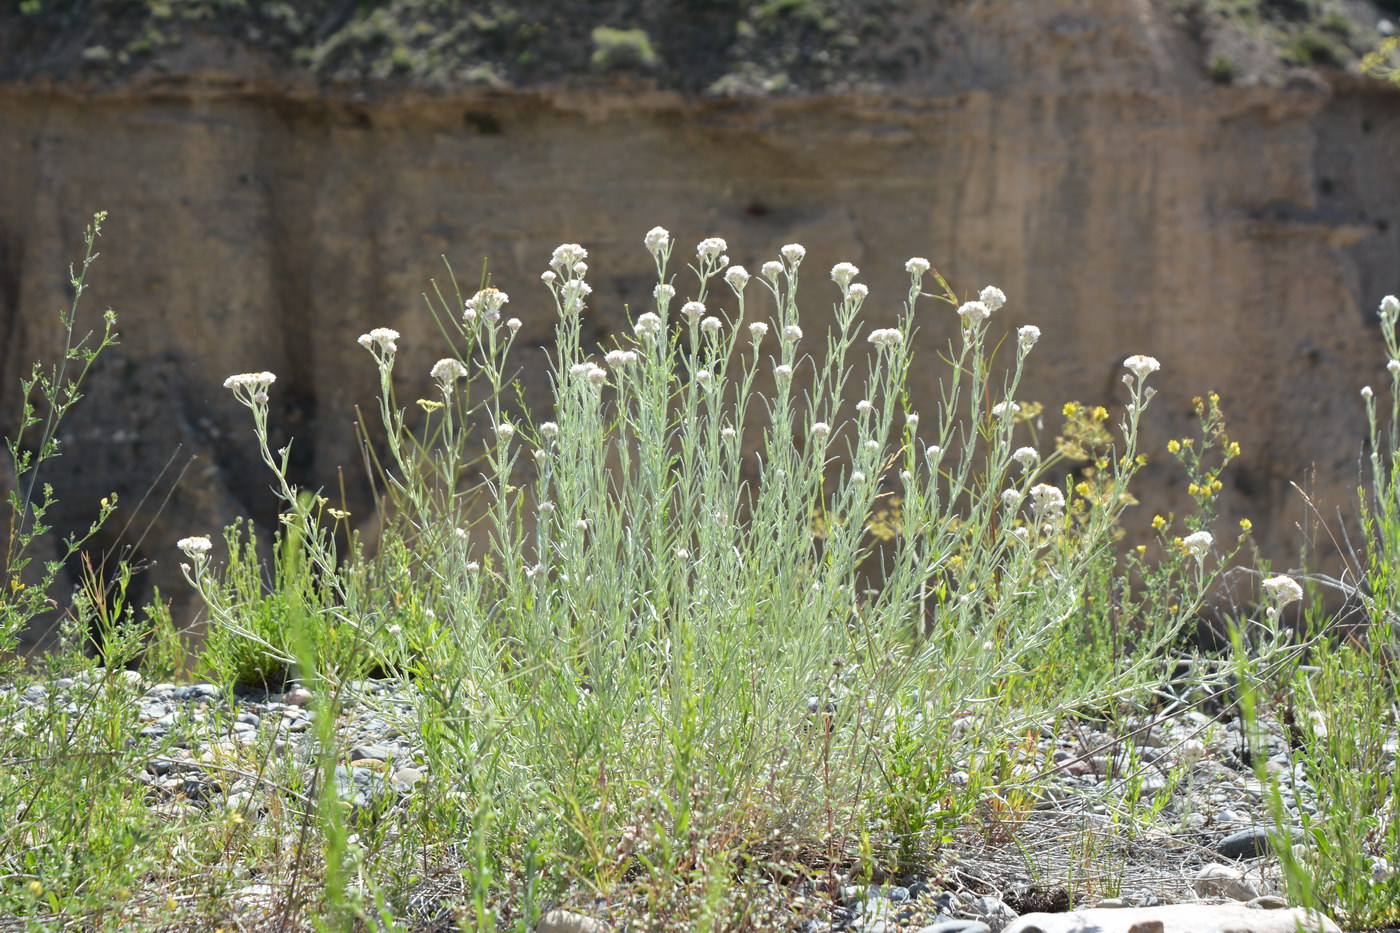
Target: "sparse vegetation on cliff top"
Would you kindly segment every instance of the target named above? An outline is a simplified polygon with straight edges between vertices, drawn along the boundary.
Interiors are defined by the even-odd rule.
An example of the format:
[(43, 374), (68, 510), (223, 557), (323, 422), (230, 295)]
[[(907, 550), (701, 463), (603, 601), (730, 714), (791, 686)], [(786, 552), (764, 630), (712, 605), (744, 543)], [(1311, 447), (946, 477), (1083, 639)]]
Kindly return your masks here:
[[(70, 80), (112, 80), (147, 68), (181, 70), (179, 53), (198, 41), (227, 40), (293, 74), (338, 82), (390, 84), (429, 88), (606, 83), (630, 79), (686, 92), (733, 96), (889, 87), (919, 72), (936, 52), (931, 37), (944, 11), (966, 5), (966, 0), (577, 0), (564, 4), (554, 0), (307, 0), (295, 3), (266, 0), (131, 0), (122, 3), (79, 0), (25, 0), (0, 11), (0, 80), (46, 76)], [(1291, 67), (1350, 67), (1379, 40), (1378, 17), (1400, 13), (1400, 0), (1156, 0), (1182, 17), (1210, 46), (1200, 66), (1215, 81), (1228, 83)]]

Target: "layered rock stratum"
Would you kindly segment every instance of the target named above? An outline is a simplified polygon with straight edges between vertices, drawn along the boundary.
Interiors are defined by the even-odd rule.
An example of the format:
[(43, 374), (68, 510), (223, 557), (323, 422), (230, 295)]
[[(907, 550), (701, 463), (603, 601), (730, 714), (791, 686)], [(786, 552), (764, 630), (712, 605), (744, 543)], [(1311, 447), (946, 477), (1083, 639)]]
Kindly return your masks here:
[[(1400, 93), (1337, 56), (1304, 67), (1248, 31), (1221, 29), (1207, 5), (1129, 0), (970, 1), (871, 5), (827, 4), (831, 17), (777, 29), (749, 4), (697, 3), (690, 21), (661, 4), (577, 4), (577, 22), (517, 49), (520, 19), (504, 44), (432, 58), (432, 33), (377, 45), (351, 15), (318, 45), (312, 22), (290, 39), (177, 18), (158, 44), (132, 51), (143, 30), (124, 21), (0, 18), (0, 319), (5, 337), (0, 384), (14, 387), (35, 358), (53, 357), (68, 262), (80, 256), (82, 225), (96, 208), (111, 211), (85, 311), (116, 310), (123, 334), (64, 431), (67, 453), (48, 474), (62, 500), (59, 531), (85, 527), (101, 497), (117, 490), (126, 504), (100, 545), (128, 549), (166, 593), (180, 590), (174, 539), (214, 531), (240, 514), (276, 520), (246, 414), (220, 386), (230, 372), (275, 370), (274, 443), (292, 438), (296, 478), (346, 495), (352, 513), (372, 510), (355, 428), (356, 406), (373, 406), (376, 374), (354, 337), (376, 325), (402, 331), (397, 390), (405, 401), (428, 394), (427, 370), (444, 348), (422, 296), (447, 259), (472, 288), (484, 262), (522, 320), (521, 382), (532, 405), (544, 404), (553, 307), (537, 279), (556, 243), (577, 240), (592, 253), (590, 334), (602, 342), (648, 301), (654, 277), (641, 234), (662, 223), (683, 243), (722, 234), (735, 261), (754, 269), (790, 241), (808, 247), (807, 307), (817, 322), (833, 296), (823, 270), (851, 260), (871, 287), (867, 326), (888, 326), (905, 290), (904, 258), (923, 254), (965, 293), (996, 282), (1011, 298), (993, 322), (999, 336), (1029, 322), (1043, 329), (1021, 397), (1046, 403), (1042, 440), (1054, 438), (1063, 401), (1122, 406), (1122, 359), (1147, 352), (1163, 362), (1146, 436), (1152, 456), (1134, 521), (1186, 506), (1185, 479), (1162, 446), (1192, 429), (1191, 397), (1216, 389), (1244, 454), (1224, 477), (1222, 535), (1244, 516), (1276, 568), (1297, 565), (1303, 525), (1353, 512), (1367, 430), (1358, 390), (1389, 385), (1374, 314), (1381, 295), (1400, 291)], [(955, 315), (930, 302), (916, 340), (929, 360), (955, 336)], [(647, 45), (589, 31), (633, 22), (597, 13), (632, 6)], [(914, 373), (915, 404), (934, 405), (941, 365)], [(1380, 25), (1381, 6), (1351, 4), (1358, 30)], [(707, 22), (733, 30), (732, 42), (705, 44)], [(697, 50), (694, 74), (673, 59), (676, 48)], [(525, 54), (547, 58), (558, 49), (559, 67), (521, 65)]]

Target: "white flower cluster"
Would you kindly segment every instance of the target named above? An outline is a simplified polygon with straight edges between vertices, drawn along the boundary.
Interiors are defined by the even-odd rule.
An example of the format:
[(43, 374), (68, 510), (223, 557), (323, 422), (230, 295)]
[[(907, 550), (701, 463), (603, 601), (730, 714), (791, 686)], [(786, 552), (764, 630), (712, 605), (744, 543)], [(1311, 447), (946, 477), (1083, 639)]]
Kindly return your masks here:
[(556, 422), (548, 421), (541, 424), (539, 427), (540, 434), (544, 437), (550, 439), (556, 437), (559, 431), (559, 427)]
[(276, 375), (271, 372), (264, 372), (236, 374), (229, 377), (223, 383), (224, 388), (236, 391), (240, 389), (244, 389), (254, 396), (265, 393), (267, 388), (276, 381)]
[(783, 331), (783, 339), (789, 342), (797, 342), (801, 340), (803, 336), (803, 332), (799, 325), (794, 324), (786, 326)]
[(970, 301), (964, 303), (958, 308), (957, 312), (963, 319), (965, 326), (969, 328), (974, 328), (988, 319), (991, 313), (990, 309), (981, 301)]
[(1124, 362), (1124, 366), (1140, 381), (1160, 369), (1160, 364), (1158, 360), (1150, 356), (1138, 354), (1128, 357)]
[(1382, 300), (1379, 307), (1379, 310), (1382, 317), (1395, 317), (1400, 316), (1400, 299), (1393, 295), (1387, 295)]
[(1006, 299), (1005, 293), (999, 288), (995, 286), (989, 285), (982, 289), (979, 295), (979, 299), (983, 305), (987, 308), (988, 312), (993, 313), (999, 310), (1005, 305)]
[(478, 292), (465, 302), (464, 315), (464, 321), (469, 324), (475, 321), (478, 315), (488, 321), (493, 323), (499, 319), (501, 308), (509, 302), (509, 296), (504, 292), (491, 286)]
[(721, 332), (723, 324), (720, 318), (712, 315), (704, 318), (700, 323), (701, 331), (707, 335), (713, 336), (717, 335)]
[(439, 382), (446, 382), (451, 383), (466, 377), (466, 369), (461, 360), (455, 360), (449, 357), (449, 359), (439, 360), (433, 364), (429, 374)]
[(1024, 498), (1024, 494), (1018, 490), (1013, 488), (1008, 488), (1002, 492), (1000, 499), (1002, 503), (1006, 508), (1014, 510), (1019, 507)]
[(1042, 483), (1032, 487), (1030, 491), (1033, 507), (1038, 514), (1047, 517), (1059, 514), (1064, 509), (1065, 501), (1063, 493), (1058, 487)]
[(928, 272), (931, 267), (929, 260), (921, 257), (914, 257), (907, 260), (905, 267), (906, 271), (912, 276), (921, 277)]
[(832, 431), (829, 423), (818, 421), (812, 425), (810, 431), (811, 435), (819, 440), (823, 441), (827, 439)]
[(180, 539), (177, 543), (177, 547), (186, 554), (189, 558), (197, 563), (203, 562), (212, 548), (212, 542), (208, 536), (192, 536)]
[(859, 274), (859, 270), (856, 266), (849, 262), (839, 262), (831, 270), (831, 278), (841, 289), (846, 290), (855, 276)]
[(359, 345), (374, 352), (376, 348), (381, 352), (392, 354), (398, 350), (396, 342), (400, 337), (400, 333), (392, 328), (378, 327), (365, 334), (360, 335), (357, 341)]
[(637, 353), (632, 350), (618, 350), (609, 351), (605, 356), (605, 360), (610, 367), (617, 369), (636, 362), (638, 358)]
[(698, 301), (688, 301), (681, 307), (681, 312), (691, 324), (698, 323), (705, 313), (705, 305)]
[(514, 427), (508, 423), (502, 422), (496, 426), (495, 431), (496, 435), (501, 441), (506, 442), (512, 438), (515, 432)]
[(750, 279), (750, 275), (743, 266), (736, 265), (730, 267), (725, 273), (724, 277), (726, 281), (736, 293), (742, 293)]
[(1291, 577), (1284, 575), (1278, 575), (1266, 579), (1262, 584), (1262, 588), (1270, 600), (1280, 607), (1302, 599), (1304, 595), (1302, 587)]
[(892, 350), (900, 346), (903, 340), (903, 334), (896, 328), (885, 328), (872, 331), (867, 338), (870, 343), (881, 349)]
[(755, 342), (760, 341), (767, 333), (769, 329), (768, 323), (760, 322), (754, 322), (749, 325), (749, 331), (752, 338)]
[(645, 236), (644, 241), (646, 248), (654, 257), (658, 256), (670, 246), (670, 234), (666, 229), (660, 226), (655, 226)]
[(1041, 335), (1041, 329), (1034, 325), (1023, 325), (1017, 330), (1018, 341), (1018, 345), (1022, 351), (1026, 351), (1033, 347), (1038, 341)]
[(606, 370), (591, 361), (586, 361), (572, 365), (570, 372), (576, 377), (585, 380), (595, 388), (600, 387), (606, 382), (607, 374)]
[(707, 261), (720, 260), (722, 264), (727, 264), (722, 258), (727, 249), (727, 243), (723, 238), (715, 237), (710, 237), (702, 240), (697, 246), (697, 258), (703, 262)]
[(1187, 536), (1182, 540), (1182, 544), (1186, 549), (1198, 562), (1204, 560), (1209, 554), (1214, 542), (1213, 535), (1206, 531), (1198, 531)]
[(584, 261), (588, 255), (587, 250), (578, 244), (562, 244), (553, 251), (550, 263), (551, 267), (562, 274), (574, 268), (576, 264)]
[(1012, 459), (1017, 463), (1025, 470), (1029, 470), (1039, 459), (1038, 451), (1034, 448), (1027, 446), (1016, 449), (1012, 455)]
[[(805, 247), (800, 244), (792, 243), (783, 246), (780, 250), (780, 256), (794, 267), (798, 266), (805, 256)], [(765, 273), (767, 270), (767, 264), (765, 264)], [(782, 271), (780, 265), (778, 271)]]
[(778, 278), (783, 272), (783, 265), (779, 262), (770, 260), (764, 263), (761, 267), (761, 273), (775, 283)]
[(634, 324), (634, 332), (639, 338), (649, 339), (654, 337), (662, 331), (662, 323), (660, 318), (655, 312), (645, 312), (638, 317)]
[(991, 410), (992, 415), (999, 418), (1009, 414), (1014, 417), (1020, 410), (1020, 404), (1013, 401), (1009, 402), (1004, 401), (993, 406)]

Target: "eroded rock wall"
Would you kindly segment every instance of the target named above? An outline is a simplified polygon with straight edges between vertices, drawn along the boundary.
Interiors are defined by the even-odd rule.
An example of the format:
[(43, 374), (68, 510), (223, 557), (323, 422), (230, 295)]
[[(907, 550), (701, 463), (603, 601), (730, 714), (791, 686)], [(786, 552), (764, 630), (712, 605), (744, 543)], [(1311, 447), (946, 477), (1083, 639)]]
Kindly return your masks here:
[[(659, 222), (688, 244), (706, 235), (727, 236), (733, 261), (755, 268), (789, 241), (807, 245), (806, 307), (819, 317), (833, 296), (824, 271), (839, 259), (857, 263), (871, 288), (867, 325), (887, 325), (905, 290), (904, 258), (925, 254), (963, 291), (997, 282), (1011, 297), (996, 330), (1034, 322), (1045, 331), (1021, 396), (1046, 402), (1045, 437), (1055, 434), (1063, 401), (1122, 404), (1121, 359), (1139, 351), (1161, 359), (1139, 518), (1186, 504), (1182, 477), (1161, 446), (1191, 428), (1191, 396), (1218, 389), (1244, 454), (1227, 477), (1222, 534), (1247, 515), (1275, 567), (1296, 564), (1305, 505), (1289, 484), (1303, 483), (1328, 517), (1352, 504), (1365, 430), (1358, 389), (1388, 379), (1373, 310), (1382, 294), (1400, 291), (1400, 94), (1362, 79), (1300, 75), (1285, 88), (1212, 87), (1184, 51), (1192, 41), (1152, 3), (969, 4), (945, 27), (949, 39), (926, 73), (898, 91), (822, 98), (710, 101), (642, 90), (349, 94), (279, 82), (221, 52), (218, 65), (101, 90), (29, 84), (0, 87), (0, 325), (6, 337), (0, 384), (12, 387), (33, 358), (53, 355), (68, 262), (80, 255), (82, 225), (95, 208), (111, 212), (86, 311), (90, 322), (108, 305), (121, 314), (122, 346), (101, 365), (50, 477), (64, 500), (60, 529), (85, 525), (100, 496), (119, 490), (131, 521), (124, 537), (166, 592), (181, 589), (171, 542), (184, 534), (213, 532), (240, 513), (271, 521), (274, 507), (244, 412), (220, 386), (230, 372), (273, 369), (275, 444), (294, 436), (294, 469), (305, 482), (339, 489), (341, 468), (357, 515), (370, 512), (353, 425), (356, 405), (373, 404), (375, 373), (354, 337), (376, 325), (404, 333), (397, 375), (402, 400), (427, 395), (427, 369), (443, 347), (421, 297), (446, 257), (472, 286), (485, 259), (523, 324), (523, 381), (537, 405), (548, 396), (544, 359), (554, 313), (538, 277), (556, 243), (577, 240), (592, 252), (590, 333), (600, 341), (649, 299), (653, 279), (641, 234)], [(953, 314), (929, 302), (917, 342), (929, 360), (955, 333)], [(915, 372), (915, 398), (933, 407), (938, 366)]]

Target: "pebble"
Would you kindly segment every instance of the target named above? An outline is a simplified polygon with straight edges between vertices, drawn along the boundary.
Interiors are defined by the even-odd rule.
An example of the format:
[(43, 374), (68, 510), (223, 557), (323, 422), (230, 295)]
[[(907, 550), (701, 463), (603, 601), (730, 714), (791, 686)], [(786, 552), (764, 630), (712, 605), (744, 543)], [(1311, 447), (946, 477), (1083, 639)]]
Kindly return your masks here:
[(1058, 914), (1035, 913), (1026, 915), (1005, 929), (1003, 933), (1146, 933), (1286, 933), (1341, 933), (1340, 928), (1327, 917), (1317, 914), (1310, 915), (1301, 909), (1287, 910), (1255, 910), (1237, 904), (1221, 905), (1187, 904), (1108, 910), (1089, 909)]
[(1193, 888), (1200, 897), (1222, 897), (1240, 901), (1250, 901), (1260, 896), (1260, 892), (1246, 879), (1244, 873), (1236, 868), (1217, 863), (1210, 863), (1200, 869), (1193, 880)]
[(548, 912), (543, 915), (536, 927), (536, 933), (611, 933), (612, 928), (602, 920), (572, 911), (556, 909)]

